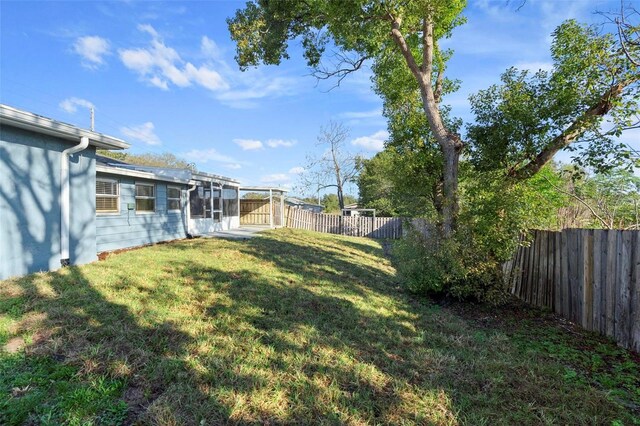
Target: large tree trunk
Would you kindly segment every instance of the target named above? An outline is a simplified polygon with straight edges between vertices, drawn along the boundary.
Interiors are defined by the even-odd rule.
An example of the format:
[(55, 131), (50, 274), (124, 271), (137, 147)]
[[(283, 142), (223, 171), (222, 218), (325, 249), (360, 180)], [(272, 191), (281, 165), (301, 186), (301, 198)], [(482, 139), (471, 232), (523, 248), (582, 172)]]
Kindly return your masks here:
[(448, 238), (452, 235), (456, 228), (459, 207), (458, 202), (458, 181), (459, 161), (460, 153), (462, 146), (454, 143), (450, 143), (443, 147), (444, 165), (443, 169), (444, 175), (443, 189), (444, 197), (442, 208), (442, 217), (441, 230), (444, 237)]
[(402, 54), (410, 70), (415, 77), (419, 87), (424, 111), (431, 131), (440, 146), (443, 157), (443, 191), (441, 227), (441, 231), (443, 238), (447, 239), (451, 238), (456, 228), (458, 209), (458, 180), (459, 158), (464, 144), (458, 135), (451, 132), (446, 128), (439, 110), (439, 98), (442, 91), (442, 74), (439, 70), (435, 89), (432, 81), (434, 45), (433, 30), (433, 23), (429, 14), (423, 20), (423, 32), (422, 37), (423, 51), (422, 64), (419, 66), (400, 30), (401, 20), (391, 17), (392, 30), (391, 35)]

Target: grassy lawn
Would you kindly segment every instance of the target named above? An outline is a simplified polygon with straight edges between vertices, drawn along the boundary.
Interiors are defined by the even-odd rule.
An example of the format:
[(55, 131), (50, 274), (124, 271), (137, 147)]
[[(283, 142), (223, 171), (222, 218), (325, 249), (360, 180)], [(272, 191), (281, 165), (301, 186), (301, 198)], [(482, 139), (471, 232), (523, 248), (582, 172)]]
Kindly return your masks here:
[(531, 310), (509, 307), (497, 311), (483, 306), (459, 305), (444, 307), (402, 292), (393, 268), (375, 241), (281, 229), (248, 241), (188, 240), (113, 255), (103, 262), (0, 282), (0, 424), (122, 424), (197, 425), (226, 423), (427, 424), (577, 424), (618, 425), (639, 424), (640, 378), (638, 359), (607, 341), (550, 320)]

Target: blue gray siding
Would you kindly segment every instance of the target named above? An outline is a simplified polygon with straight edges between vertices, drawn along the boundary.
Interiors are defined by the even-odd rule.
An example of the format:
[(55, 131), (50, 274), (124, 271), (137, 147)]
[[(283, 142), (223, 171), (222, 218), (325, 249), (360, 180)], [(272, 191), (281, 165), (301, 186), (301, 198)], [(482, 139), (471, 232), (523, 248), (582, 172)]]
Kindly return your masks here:
[[(54, 270), (60, 267), (60, 172), (61, 152), (74, 144), (73, 142), (3, 125), (0, 129), (0, 279), (46, 270)], [(95, 231), (95, 148), (90, 148), (71, 157), (70, 166), (71, 197), (70, 260), (72, 264), (81, 264), (96, 260)]]
[[(96, 214), (97, 252), (109, 251), (175, 239), (186, 238), (187, 229), (186, 224), (185, 195), (186, 186), (129, 177), (99, 173), (97, 177), (119, 180), (120, 204), (120, 210), (119, 214), (100, 213)], [(127, 210), (127, 203), (135, 204), (135, 182), (156, 184), (156, 209), (154, 213), (138, 213), (134, 210)], [(182, 190), (182, 211), (167, 211), (166, 194), (167, 186), (179, 186)]]

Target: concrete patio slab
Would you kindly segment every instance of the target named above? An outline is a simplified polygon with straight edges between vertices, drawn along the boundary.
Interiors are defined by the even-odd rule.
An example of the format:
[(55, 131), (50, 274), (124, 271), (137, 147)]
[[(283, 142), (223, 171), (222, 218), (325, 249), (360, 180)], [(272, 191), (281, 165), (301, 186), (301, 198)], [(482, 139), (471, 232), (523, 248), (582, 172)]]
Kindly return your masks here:
[(235, 239), (239, 240), (248, 239), (255, 237), (259, 232), (271, 229), (270, 227), (258, 226), (244, 226), (240, 228), (223, 231), (218, 231), (200, 235), (200, 237), (205, 238), (216, 238)]

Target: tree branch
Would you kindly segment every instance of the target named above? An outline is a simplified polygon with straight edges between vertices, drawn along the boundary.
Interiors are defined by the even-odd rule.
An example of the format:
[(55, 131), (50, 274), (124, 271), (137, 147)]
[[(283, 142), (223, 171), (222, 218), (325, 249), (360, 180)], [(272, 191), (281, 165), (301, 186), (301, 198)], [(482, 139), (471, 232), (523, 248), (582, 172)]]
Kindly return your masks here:
[(525, 179), (532, 176), (536, 173), (546, 164), (550, 161), (557, 152), (574, 142), (587, 128), (592, 119), (605, 116), (611, 109), (615, 100), (620, 97), (624, 88), (639, 80), (640, 76), (636, 76), (618, 83), (609, 88), (600, 98), (598, 102), (580, 116), (565, 130), (559, 135), (554, 138), (535, 158), (523, 167), (519, 169), (512, 168), (508, 171), (507, 175), (513, 178), (520, 179)]
[(595, 211), (587, 202), (573, 193), (565, 190), (555, 185), (545, 176), (542, 177), (547, 181), (547, 183), (556, 190), (575, 199), (588, 208), (591, 213), (597, 218), (606, 229), (610, 229), (613, 227), (597, 213)]
[(345, 54), (339, 52), (334, 54), (334, 57), (338, 59), (338, 61), (334, 63), (332, 69), (322, 66), (316, 67), (310, 75), (314, 76), (318, 81), (331, 79), (337, 77), (337, 82), (327, 91), (330, 91), (340, 86), (340, 83), (350, 74), (361, 69), (364, 64), (371, 56), (366, 56), (355, 58), (350, 57)]
[(396, 19), (392, 17), (392, 28), (391, 35), (394, 41), (399, 48), (407, 64), (411, 71), (418, 80), (422, 79), (422, 73), (409, 47), (400, 30), (400, 22)]

